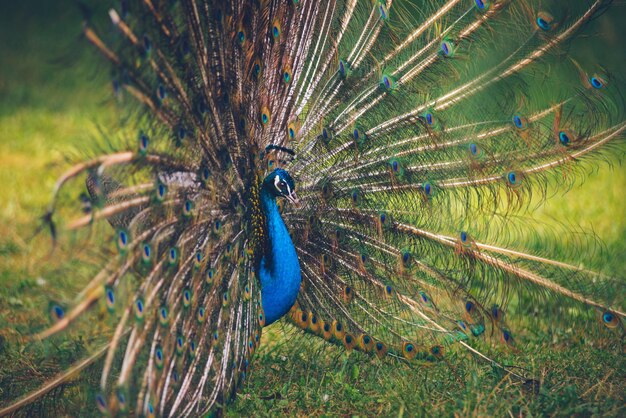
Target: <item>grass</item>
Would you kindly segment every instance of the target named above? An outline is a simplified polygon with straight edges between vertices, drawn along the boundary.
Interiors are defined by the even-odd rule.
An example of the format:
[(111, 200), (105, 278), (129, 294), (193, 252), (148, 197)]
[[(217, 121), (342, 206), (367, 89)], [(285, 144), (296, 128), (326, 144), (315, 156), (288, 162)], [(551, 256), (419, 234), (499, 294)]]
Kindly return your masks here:
[[(48, 299), (70, 300), (80, 289), (89, 267), (79, 262), (64, 264), (68, 254), (61, 248), (51, 257), (49, 240), (41, 236), (33, 237), (39, 214), (43, 213), (56, 178), (67, 166), (67, 158), (80, 153), (83, 146), (100, 136), (98, 126), (116, 125), (119, 116), (115, 104), (102, 98), (108, 97), (107, 75), (92, 69), (101, 63), (78, 39), (80, 17), (71, 2), (25, 2), (3, 14), (0, 20), (0, 178), (2, 189), (0, 211), (0, 405), (31, 389), (96, 346), (83, 323), (67, 334), (37, 346), (27, 345), (22, 337), (47, 324)], [(502, 352), (502, 356), (526, 367), (542, 382), (538, 391), (502, 376), (500, 372), (459, 353), (452, 353), (450, 361), (416, 367), (389, 359), (382, 361), (354, 352), (348, 355), (344, 350), (303, 335), (286, 324), (271, 326), (264, 334), (262, 347), (257, 353), (249, 378), (227, 411), (228, 416), (374, 416), (512, 416), (543, 415), (560, 416), (625, 416), (626, 368), (623, 343), (608, 338), (594, 341), (586, 337), (586, 330), (573, 330), (564, 338), (541, 331), (528, 335), (518, 353)], [(555, 219), (574, 219), (597, 234), (606, 245), (606, 251), (594, 258), (608, 270), (624, 278), (626, 253), (626, 214), (623, 186), (626, 182), (626, 172), (618, 157), (609, 158), (613, 166), (602, 164), (568, 194), (551, 199), (535, 213), (538, 218), (548, 223)], [(98, 363), (22, 415), (42, 415), (90, 416), (94, 414), (92, 388), (100, 367)]]

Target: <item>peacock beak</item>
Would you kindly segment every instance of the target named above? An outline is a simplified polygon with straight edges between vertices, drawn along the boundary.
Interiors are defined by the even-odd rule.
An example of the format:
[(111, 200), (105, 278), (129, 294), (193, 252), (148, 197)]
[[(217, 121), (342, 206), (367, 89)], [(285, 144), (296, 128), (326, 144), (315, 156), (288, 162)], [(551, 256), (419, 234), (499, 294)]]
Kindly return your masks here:
[(300, 206), (300, 202), (297, 196), (295, 191), (292, 191), (290, 194), (285, 196), (285, 197), (290, 203), (294, 205), (294, 207), (299, 208)]

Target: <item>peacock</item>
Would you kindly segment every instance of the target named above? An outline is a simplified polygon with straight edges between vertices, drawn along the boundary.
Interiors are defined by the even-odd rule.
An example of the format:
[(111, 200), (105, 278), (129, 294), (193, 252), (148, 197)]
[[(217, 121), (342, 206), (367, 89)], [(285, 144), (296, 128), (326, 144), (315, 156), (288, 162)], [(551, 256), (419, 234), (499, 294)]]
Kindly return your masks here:
[[(588, 241), (572, 221), (564, 220), (562, 230), (543, 231), (533, 219), (533, 210), (550, 197), (549, 186), (566, 190), (585, 175), (584, 163), (617, 154), (626, 129), (625, 109), (619, 78), (598, 64), (578, 58), (574, 40), (588, 33), (590, 24), (611, 7), (611, 1), (413, 0), (124, 0), (110, 6), (107, 24), (100, 24), (86, 10), (81, 36), (108, 62), (114, 100), (126, 110), (133, 134), (124, 147), (110, 147), (72, 165), (57, 181), (39, 229), (51, 234), (54, 246), (66, 245), (98, 255), (98, 268), (71, 305), (50, 301), (51, 325), (31, 336), (33, 341), (48, 339), (105, 308), (110, 322), (103, 345), (40, 388), (0, 410), (0, 415), (9, 414), (38, 398), (99, 359), (103, 364), (93, 408), (108, 416), (202, 416), (224, 406), (246, 378), (266, 325), (286, 321), (331, 343), (380, 358), (419, 364), (447, 361), (448, 353), (463, 352), (533, 386), (534, 377), (497, 359), (503, 350), (519, 350), (515, 335), (521, 325), (546, 320), (555, 327), (579, 324), (619, 338), (624, 334), (624, 282), (577, 262)], [(578, 237), (559, 253), (542, 240), (545, 235)]]

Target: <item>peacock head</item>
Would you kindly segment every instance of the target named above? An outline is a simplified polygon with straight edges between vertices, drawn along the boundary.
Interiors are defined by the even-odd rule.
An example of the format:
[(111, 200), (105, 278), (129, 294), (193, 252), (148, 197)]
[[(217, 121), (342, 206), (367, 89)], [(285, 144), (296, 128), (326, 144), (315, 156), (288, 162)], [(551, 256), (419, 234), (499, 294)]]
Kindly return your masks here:
[(263, 190), (267, 191), (271, 195), (275, 197), (283, 197), (290, 201), (293, 205), (298, 205), (299, 202), (295, 192), (295, 184), (291, 176), (284, 169), (277, 168), (264, 179), (262, 186)]

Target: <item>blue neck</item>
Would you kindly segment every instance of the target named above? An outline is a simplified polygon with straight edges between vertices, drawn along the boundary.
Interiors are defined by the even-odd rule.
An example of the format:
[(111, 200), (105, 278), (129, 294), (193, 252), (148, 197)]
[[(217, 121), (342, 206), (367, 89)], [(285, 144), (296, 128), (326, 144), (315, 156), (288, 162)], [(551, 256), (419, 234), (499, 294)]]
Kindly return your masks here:
[(267, 253), (263, 255), (260, 263), (259, 276), (261, 284), (262, 305), (265, 315), (267, 325), (271, 324), (289, 311), (294, 304), (300, 288), (301, 278), (300, 267), (296, 251), (288, 231), (281, 217), (276, 202), (276, 198), (262, 187), (260, 195), (261, 206), (266, 218), (266, 230), (268, 242)]

